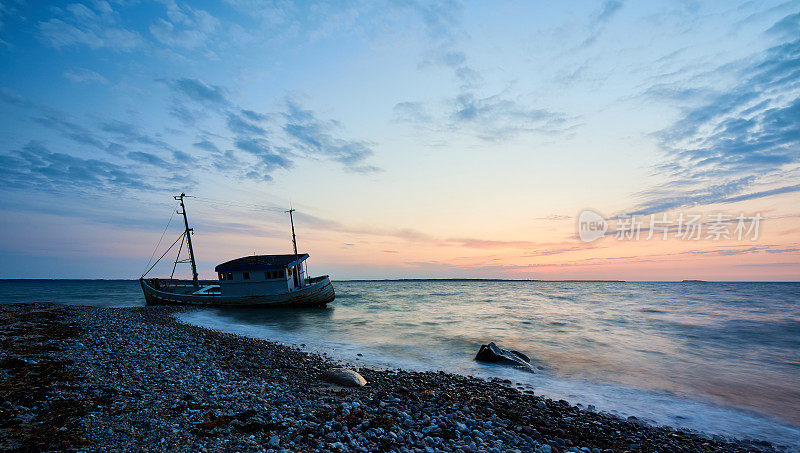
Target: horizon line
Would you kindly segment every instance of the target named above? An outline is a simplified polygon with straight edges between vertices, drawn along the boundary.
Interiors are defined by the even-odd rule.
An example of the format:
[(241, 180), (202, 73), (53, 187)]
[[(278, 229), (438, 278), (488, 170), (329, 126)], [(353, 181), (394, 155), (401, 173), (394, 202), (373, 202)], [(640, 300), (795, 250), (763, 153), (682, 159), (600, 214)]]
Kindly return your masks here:
[[(351, 279), (331, 280), (338, 282), (393, 282), (416, 281), (449, 281), (524, 282), (564, 283), (575, 282), (600, 283), (800, 283), (800, 280), (707, 280), (693, 279), (671, 280), (628, 280), (606, 279), (515, 279), (489, 278), (390, 278), (362, 279)], [(112, 278), (0, 278), (0, 282), (21, 281), (101, 281), (136, 282), (140, 279)], [(200, 279), (201, 281), (211, 279)]]

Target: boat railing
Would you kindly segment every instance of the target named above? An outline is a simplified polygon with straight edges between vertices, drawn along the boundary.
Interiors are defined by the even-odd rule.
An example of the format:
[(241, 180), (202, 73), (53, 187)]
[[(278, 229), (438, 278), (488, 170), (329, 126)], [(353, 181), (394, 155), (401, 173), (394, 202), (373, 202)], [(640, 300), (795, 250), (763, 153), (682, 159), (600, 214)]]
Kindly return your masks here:
[[(188, 292), (186, 293), (197, 291), (192, 280), (170, 279), (152, 278), (147, 280), (148, 284), (156, 290), (167, 292)], [(198, 284), (200, 287), (219, 284), (219, 282), (215, 280), (198, 280)]]
[(312, 277), (305, 280), (308, 285), (312, 285), (328, 278), (328, 277), (329, 276), (325, 275), (324, 276)]

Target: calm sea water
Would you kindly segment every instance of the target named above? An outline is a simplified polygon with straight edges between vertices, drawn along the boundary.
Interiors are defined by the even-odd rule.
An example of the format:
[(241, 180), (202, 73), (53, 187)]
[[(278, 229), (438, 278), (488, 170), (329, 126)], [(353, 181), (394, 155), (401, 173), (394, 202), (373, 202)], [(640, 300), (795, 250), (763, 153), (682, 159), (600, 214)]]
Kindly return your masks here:
[[(547, 282), (478, 281), (335, 281), (337, 300), (327, 308), (290, 311), (209, 309), (180, 315), (182, 321), (221, 330), (298, 345), (355, 364), (425, 370), (443, 370), (487, 378), (497, 376), (531, 387), (538, 393), (626, 416), (632, 415), (653, 422), (742, 438), (760, 438), (794, 446), (800, 445), (800, 283), (701, 283)], [(135, 306), (144, 304), (137, 281), (0, 281), (0, 303), (38, 301), (103, 306)], [(480, 345), (489, 341), (525, 352), (542, 369), (535, 375), (495, 365), (483, 365), (472, 360)]]

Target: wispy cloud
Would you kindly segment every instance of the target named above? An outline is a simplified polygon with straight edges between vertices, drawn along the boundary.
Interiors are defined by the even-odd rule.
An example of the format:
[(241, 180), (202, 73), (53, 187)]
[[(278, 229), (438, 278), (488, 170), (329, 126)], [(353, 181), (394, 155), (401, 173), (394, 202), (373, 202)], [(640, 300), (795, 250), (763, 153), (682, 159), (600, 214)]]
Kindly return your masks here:
[(557, 221), (561, 221), (570, 220), (574, 218), (574, 216), (557, 214), (553, 214), (547, 216), (534, 218), (537, 220)]
[(162, 168), (169, 168), (169, 163), (154, 154), (140, 151), (135, 151), (127, 154), (128, 158), (134, 161)]
[(440, 5), (430, 8), (415, 4), (414, 8), (423, 20), (432, 43), (418, 66), (422, 70), (448, 68), (457, 84), (457, 95), (443, 98), (437, 102), (413, 100), (401, 102), (394, 105), (395, 121), (409, 123), (421, 129), (432, 130), (439, 133), (467, 133), (487, 141), (502, 141), (524, 133), (536, 132), (550, 134), (564, 133), (574, 126), (563, 113), (555, 112), (541, 106), (532, 105), (525, 97), (513, 94), (513, 81), (509, 82), (507, 88), (499, 92), (487, 90), (484, 86), (484, 78), (481, 71), (470, 64), (467, 54), (458, 48), (458, 39), (461, 34), (460, 17), (462, 9), (459, 4)]
[[(503, 141), (527, 133), (537, 133), (549, 135), (565, 135), (579, 125), (575, 120), (562, 113), (545, 108), (528, 106), (522, 97), (513, 96), (506, 91), (486, 96), (479, 94), (479, 90), (466, 86), (461, 88), (457, 96), (442, 100), (440, 109), (425, 102), (417, 101), (407, 101), (396, 104), (393, 108), (395, 121), (408, 123), (420, 128), (441, 133), (467, 133), (486, 141)], [(443, 110), (445, 115), (433, 115), (431, 111)]]
[(107, 149), (107, 144), (94, 132), (74, 121), (65, 114), (54, 111), (42, 111), (40, 116), (34, 117), (33, 121), (45, 127), (61, 132), (63, 136), (77, 143), (91, 146), (103, 150)]
[(201, 139), (200, 141), (193, 143), (193, 146), (206, 151), (213, 152), (218, 152), (220, 151), (218, 147), (213, 143), (207, 139)]
[(508, 248), (531, 248), (540, 246), (540, 244), (530, 241), (489, 240), (474, 238), (454, 238), (443, 241), (461, 247), (483, 249)]
[(167, 4), (166, 18), (157, 18), (149, 28), (150, 33), (161, 43), (168, 46), (189, 49), (197, 49), (205, 47), (208, 42), (220, 28), (220, 21), (206, 11), (192, 8), (184, 4), (180, 5), (170, 0)]
[(31, 141), (21, 149), (6, 155), (0, 155), (4, 170), (0, 179), (0, 184), (6, 189), (18, 189), (52, 190), (60, 192), (67, 190), (81, 192), (100, 190), (117, 192), (122, 189), (151, 190), (155, 187), (147, 182), (150, 178), (121, 166), (99, 159), (85, 159), (58, 152), (53, 152), (40, 143)]
[(9, 89), (5, 87), (0, 87), (0, 101), (12, 105), (16, 107), (25, 108), (36, 108), (37, 105), (20, 95), (16, 92)]
[(74, 82), (81, 83), (95, 82), (105, 84), (109, 81), (104, 77), (96, 72), (85, 68), (75, 68), (77, 69), (68, 70), (63, 73), (64, 77)]
[(783, 187), (740, 195), (727, 198), (717, 201), (720, 203), (730, 203), (761, 198), (788, 193), (796, 192), (800, 191), (800, 184)]
[(240, 112), (241, 115), (248, 120), (254, 122), (260, 122), (265, 121), (269, 118), (267, 115), (252, 110), (242, 109)]
[[(658, 212), (685, 206), (747, 200), (796, 191), (795, 184), (745, 193), (753, 187), (774, 183), (773, 177), (787, 166), (800, 163), (800, 96), (800, 40), (794, 35), (790, 41), (782, 43), (752, 57), (737, 70), (738, 83), (726, 90), (717, 91), (703, 90), (703, 101), (701, 105), (687, 109), (679, 120), (656, 135), (669, 158), (658, 170), (672, 179), (670, 185), (641, 193), (642, 203), (633, 210), (640, 213)], [(730, 72), (731, 65), (717, 68), (717, 72)], [(788, 16), (775, 25), (786, 23)], [(682, 87), (678, 92), (694, 89)]]
[(566, 121), (565, 115), (540, 108), (527, 107), (516, 100), (499, 94), (481, 98), (476, 96), (474, 92), (464, 91), (451, 102), (453, 110), (451, 116), (453, 125), (457, 128), (467, 127), (475, 131), (478, 136), (485, 140), (502, 140), (522, 132), (535, 132), (552, 133), (563, 132)]
[(147, 133), (141, 131), (139, 127), (132, 123), (118, 120), (111, 120), (100, 124), (100, 129), (112, 135), (121, 141), (128, 143), (134, 143), (153, 146), (170, 150), (173, 148), (162, 139), (154, 137)]
[[(187, 165), (195, 162), (193, 157), (182, 151), (176, 149), (157, 135), (148, 133), (133, 123), (113, 119), (103, 122), (80, 120), (58, 110), (28, 101), (8, 90), (2, 90), (0, 100), (33, 113), (30, 118), (35, 124), (54, 131), (72, 142), (72, 146), (65, 146), (67, 142), (57, 144), (58, 151), (50, 151), (51, 145), (42, 140), (33, 140), (21, 149), (8, 151), (0, 156), (9, 166), (7, 180), (20, 181), (27, 175), (31, 184), (9, 184), (6, 188), (13, 189), (27, 188), (45, 191), (57, 188), (63, 190), (69, 188), (87, 192), (94, 190), (106, 190), (108, 185), (119, 183), (119, 190), (139, 188), (149, 190), (159, 187), (173, 187), (177, 185), (190, 185), (194, 179), (186, 171)], [(140, 173), (128, 170), (132, 163), (148, 165), (156, 169)], [(95, 149), (105, 151), (105, 157), (85, 158), (86, 154), (93, 155)], [(54, 181), (50, 185), (44, 181), (46, 175), (52, 175)], [(67, 182), (67, 177), (74, 177), (75, 184)], [(26, 170), (21, 167), (26, 164), (31, 167)]]
[(428, 123), (432, 120), (432, 116), (427, 110), (426, 105), (422, 102), (401, 102), (394, 105), (393, 110), (396, 121), (415, 123)]
[(333, 133), (342, 127), (338, 122), (330, 120), (326, 121), (319, 119), (313, 111), (301, 107), (294, 101), (288, 100), (285, 116), (286, 122), (283, 126), (283, 130), (295, 141), (296, 145), (309, 154), (326, 157), (342, 164), (346, 170), (355, 172), (368, 173), (378, 171), (377, 167), (365, 164), (365, 160), (374, 153), (369, 143), (363, 141), (340, 138)]
[(746, 255), (756, 253), (762, 253), (777, 254), (792, 253), (799, 250), (796, 248), (789, 248), (772, 244), (768, 244), (764, 245), (758, 245), (745, 247), (739, 246), (720, 246), (714, 249), (708, 250), (692, 250), (679, 253), (682, 255), (701, 255), (724, 256), (729, 256)]
[(606, 25), (619, 11), (623, 5), (623, 0), (606, 0), (603, 4), (601, 9), (591, 21), (588, 28), (588, 35), (585, 40), (581, 43), (580, 47), (583, 48), (590, 46), (595, 43), (604, 30)]
[(582, 251), (593, 248), (598, 246), (595, 244), (580, 244), (578, 245), (569, 245), (557, 247), (548, 248), (544, 248), (536, 250), (530, 252), (525, 255), (527, 257), (532, 257), (551, 256), (564, 254), (569, 253)]
[(787, 39), (794, 39), (800, 32), (800, 12), (793, 14), (787, 15), (767, 30), (767, 33), (780, 36)]
[(447, 0), (438, 2), (421, 2), (415, 1), (404, 3), (420, 16), (423, 22), (426, 32), (432, 39), (439, 40), (444, 40), (451, 39), (453, 35), (459, 32), (459, 22), (464, 10), (464, 6), (462, 2), (455, 0)]
[(229, 104), (226, 90), (221, 87), (207, 84), (201, 80), (189, 78), (182, 78), (180, 79), (166, 80), (165, 82), (177, 93), (189, 99), (197, 102), (224, 105)]
[(287, 169), (293, 167), (293, 162), (282, 154), (280, 150), (275, 148), (266, 139), (240, 139), (236, 141), (236, 147), (241, 150), (245, 151), (256, 157), (260, 165), (260, 171), (253, 170), (246, 173), (247, 176), (253, 179), (272, 180), (270, 173), (280, 168)]
[(144, 41), (139, 34), (120, 26), (117, 20), (117, 16), (109, 4), (103, 0), (93, 3), (93, 8), (79, 3), (73, 3), (63, 8), (52, 8), (57, 16), (38, 23), (38, 30), (43, 40), (57, 49), (78, 45), (85, 45), (93, 49), (107, 48), (118, 51), (129, 51), (142, 45)]
[(249, 120), (253, 116), (246, 115), (242, 115), (235, 113), (229, 113), (227, 116), (226, 123), (229, 129), (235, 134), (243, 136), (249, 136), (251, 135), (262, 136), (266, 134), (266, 130), (262, 127)]
[(251, 179), (266, 181), (272, 180), (272, 173), (278, 170), (293, 168), (295, 160), (303, 158), (323, 158), (339, 163), (345, 170), (360, 173), (371, 173), (380, 169), (367, 163), (367, 159), (374, 154), (373, 145), (365, 141), (341, 137), (343, 127), (338, 121), (322, 119), (313, 111), (300, 105), (299, 101), (287, 99), (281, 112), (266, 113), (240, 107), (230, 98), (229, 91), (221, 86), (211, 85), (199, 79), (184, 78), (163, 81), (169, 86), (174, 94), (170, 112), (189, 125), (194, 125), (200, 115), (215, 115), (223, 119), (230, 135), (223, 139), (239, 150), (256, 159), (256, 167), (246, 160), (240, 160), (232, 150), (220, 153), (219, 146), (206, 140), (193, 144), (197, 148), (212, 152), (215, 160), (214, 168), (238, 172)]
[(800, 262), (772, 262), (768, 263), (748, 263), (736, 264), (735, 267), (758, 268), (763, 268), (786, 267), (796, 267), (800, 270)]

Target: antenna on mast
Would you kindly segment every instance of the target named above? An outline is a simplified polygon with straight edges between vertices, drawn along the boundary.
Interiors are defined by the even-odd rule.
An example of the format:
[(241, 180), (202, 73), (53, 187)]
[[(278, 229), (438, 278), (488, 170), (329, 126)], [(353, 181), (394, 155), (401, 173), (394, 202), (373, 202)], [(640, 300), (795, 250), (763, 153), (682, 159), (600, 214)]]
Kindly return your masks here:
[(295, 232), (293, 224), (293, 215), (292, 215), (296, 210), (290, 207), (290, 209), (285, 212), (289, 213), (292, 232), (292, 242), (293, 246), (294, 254), (297, 255), (297, 251), (296, 240)]
[(186, 210), (184, 203), (185, 193), (182, 193), (178, 196), (174, 196), (174, 199), (179, 201), (181, 209), (181, 213), (183, 216), (185, 227), (185, 236), (187, 240), (189, 254), (193, 276), (193, 285), (195, 288), (199, 287), (198, 281), (198, 277), (191, 238), (191, 234), (193, 234), (193, 229), (189, 228)]

